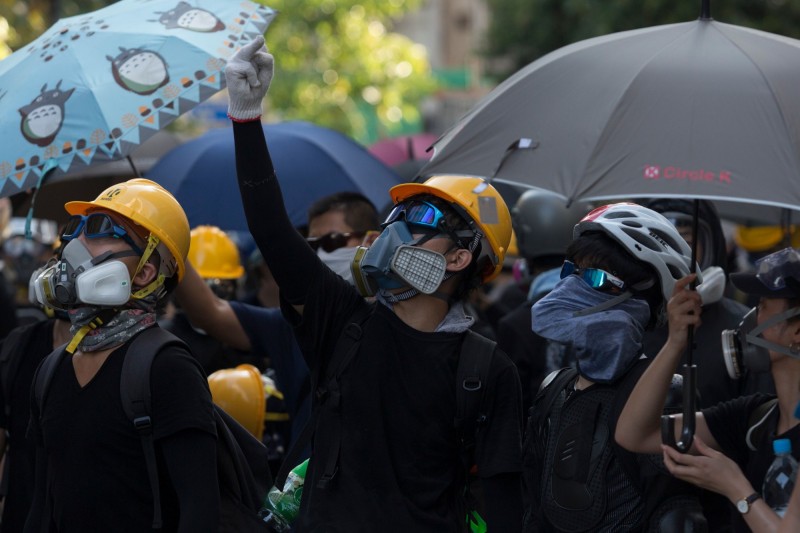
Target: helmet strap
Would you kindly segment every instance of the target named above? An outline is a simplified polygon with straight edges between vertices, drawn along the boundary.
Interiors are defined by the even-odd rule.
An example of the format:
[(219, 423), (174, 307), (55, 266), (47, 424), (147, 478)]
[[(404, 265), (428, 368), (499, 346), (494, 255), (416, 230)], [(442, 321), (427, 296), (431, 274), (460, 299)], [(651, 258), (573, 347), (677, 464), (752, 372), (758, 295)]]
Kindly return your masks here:
[[(151, 232), (148, 237), (147, 245), (141, 257), (134, 274), (134, 277), (140, 272), (144, 265), (150, 258), (160, 242), (160, 239)], [(165, 277), (163, 273), (159, 273), (156, 279), (143, 288), (131, 294), (131, 298), (140, 299), (144, 298), (164, 285)]]

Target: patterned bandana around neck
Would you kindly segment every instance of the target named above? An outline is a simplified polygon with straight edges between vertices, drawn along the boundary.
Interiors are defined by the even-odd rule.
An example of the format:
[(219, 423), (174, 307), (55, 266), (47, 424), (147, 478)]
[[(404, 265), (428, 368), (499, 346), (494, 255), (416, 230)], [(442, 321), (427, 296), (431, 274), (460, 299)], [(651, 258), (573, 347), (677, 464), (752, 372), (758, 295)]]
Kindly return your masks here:
[(641, 354), (643, 332), (650, 318), (650, 308), (646, 301), (634, 298), (630, 298), (606, 310), (575, 318), (575, 312), (599, 305), (617, 296), (593, 289), (578, 276), (570, 275), (560, 281), (551, 292), (532, 306), (532, 328), (535, 333), (552, 340), (571, 345), (575, 352), (579, 374), (591, 381), (599, 383), (612, 383), (624, 375)]
[(147, 297), (129, 302), (127, 308), (117, 309), (90, 306), (73, 309), (68, 312), (71, 324), (70, 333), (73, 337), (80, 332), (82, 328), (99, 318), (103, 323), (89, 330), (75, 347), (84, 352), (93, 352), (122, 345), (139, 332), (156, 323), (156, 309), (157, 296), (153, 293)]

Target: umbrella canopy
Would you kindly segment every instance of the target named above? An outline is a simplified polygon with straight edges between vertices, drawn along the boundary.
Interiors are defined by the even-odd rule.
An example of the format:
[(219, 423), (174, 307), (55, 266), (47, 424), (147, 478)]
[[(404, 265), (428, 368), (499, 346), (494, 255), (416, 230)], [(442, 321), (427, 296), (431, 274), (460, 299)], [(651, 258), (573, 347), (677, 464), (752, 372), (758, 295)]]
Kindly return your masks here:
[(14, 216), (25, 217), (33, 204), (33, 218), (54, 220), (59, 223), (65, 223), (69, 216), (64, 207), (65, 201), (81, 200), (90, 201), (96, 198), (98, 194), (113, 184), (120, 183), (147, 171), (164, 155), (181, 144), (180, 138), (167, 130), (161, 130), (145, 141), (125, 159), (99, 164), (73, 172), (51, 176), (37, 192), (35, 199), (33, 194), (22, 193), (11, 196)]
[[(290, 219), (296, 227), (307, 225), (307, 210), (313, 202), (329, 194), (344, 191), (360, 192), (372, 201), (379, 210), (390, 201), (389, 189), (401, 181), (397, 174), (373, 156), (357, 142), (336, 131), (303, 122), (287, 122), (263, 126)], [(232, 131), (226, 128), (211, 131), (174, 149), (160, 160), (146, 175), (173, 193), (185, 210), (192, 227), (202, 224), (216, 225), (224, 230), (248, 231), (236, 178), (235, 155)]]
[[(507, 79), (437, 141), (433, 157), (421, 174), (464, 173), (542, 187), (556, 192), (568, 200), (607, 200), (620, 198), (687, 197), (763, 204), (796, 210), (800, 205), (800, 101), (796, 96), (800, 80), (800, 41), (703, 18), (696, 21), (622, 32), (575, 43), (540, 58)], [(506, 151), (519, 139), (531, 139), (531, 149)]]
[(0, 62), (0, 127), (4, 133), (0, 154), (0, 196), (8, 196), (38, 185), (41, 177), (78, 171), (88, 166), (122, 158), (180, 115), (223, 88), (226, 81), (222, 73), (226, 60), (242, 46), (265, 31), (274, 14), (271, 9), (246, 0), (122, 0), (100, 10), (61, 20), (34, 41)]

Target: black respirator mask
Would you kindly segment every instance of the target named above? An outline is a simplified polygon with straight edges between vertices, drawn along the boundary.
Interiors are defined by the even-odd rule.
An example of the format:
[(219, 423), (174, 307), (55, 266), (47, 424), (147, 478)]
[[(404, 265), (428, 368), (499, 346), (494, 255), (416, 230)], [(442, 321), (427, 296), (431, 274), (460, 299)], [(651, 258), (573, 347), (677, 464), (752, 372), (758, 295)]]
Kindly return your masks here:
[(800, 314), (800, 307), (794, 307), (772, 317), (760, 325), (757, 324), (757, 308), (753, 307), (743, 318), (737, 329), (731, 330), (722, 330), (721, 337), (723, 355), (728, 375), (733, 379), (739, 379), (747, 370), (757, 373), (768, 372), (770, 368), (770, 358), (769, 351), (783, 354), (796, 358), (800, 358), (800, 352), (796, 352), (787, 347), (763, 339), (760, 334), (767, 329), (788, 319)]

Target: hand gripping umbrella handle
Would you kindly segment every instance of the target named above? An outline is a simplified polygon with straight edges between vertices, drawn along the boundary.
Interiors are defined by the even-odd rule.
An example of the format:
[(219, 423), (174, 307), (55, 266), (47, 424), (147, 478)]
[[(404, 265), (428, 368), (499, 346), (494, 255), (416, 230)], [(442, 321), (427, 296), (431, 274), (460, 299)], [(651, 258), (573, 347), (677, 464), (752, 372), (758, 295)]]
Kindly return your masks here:
[(675, 442), (674, 430), (675, 418), (671, 415), (665, 415), (661, 417), (662, 425), (662, 442), (674, 448), (683, 453), (687, 453), (691, 447), (696, 427), (696, 399), (695, 392), (697, 369), (695, 365), (683, 365), (682, 370), (683, 382), (682, 387), (683, 419), (683, 424), (680, 441)]

